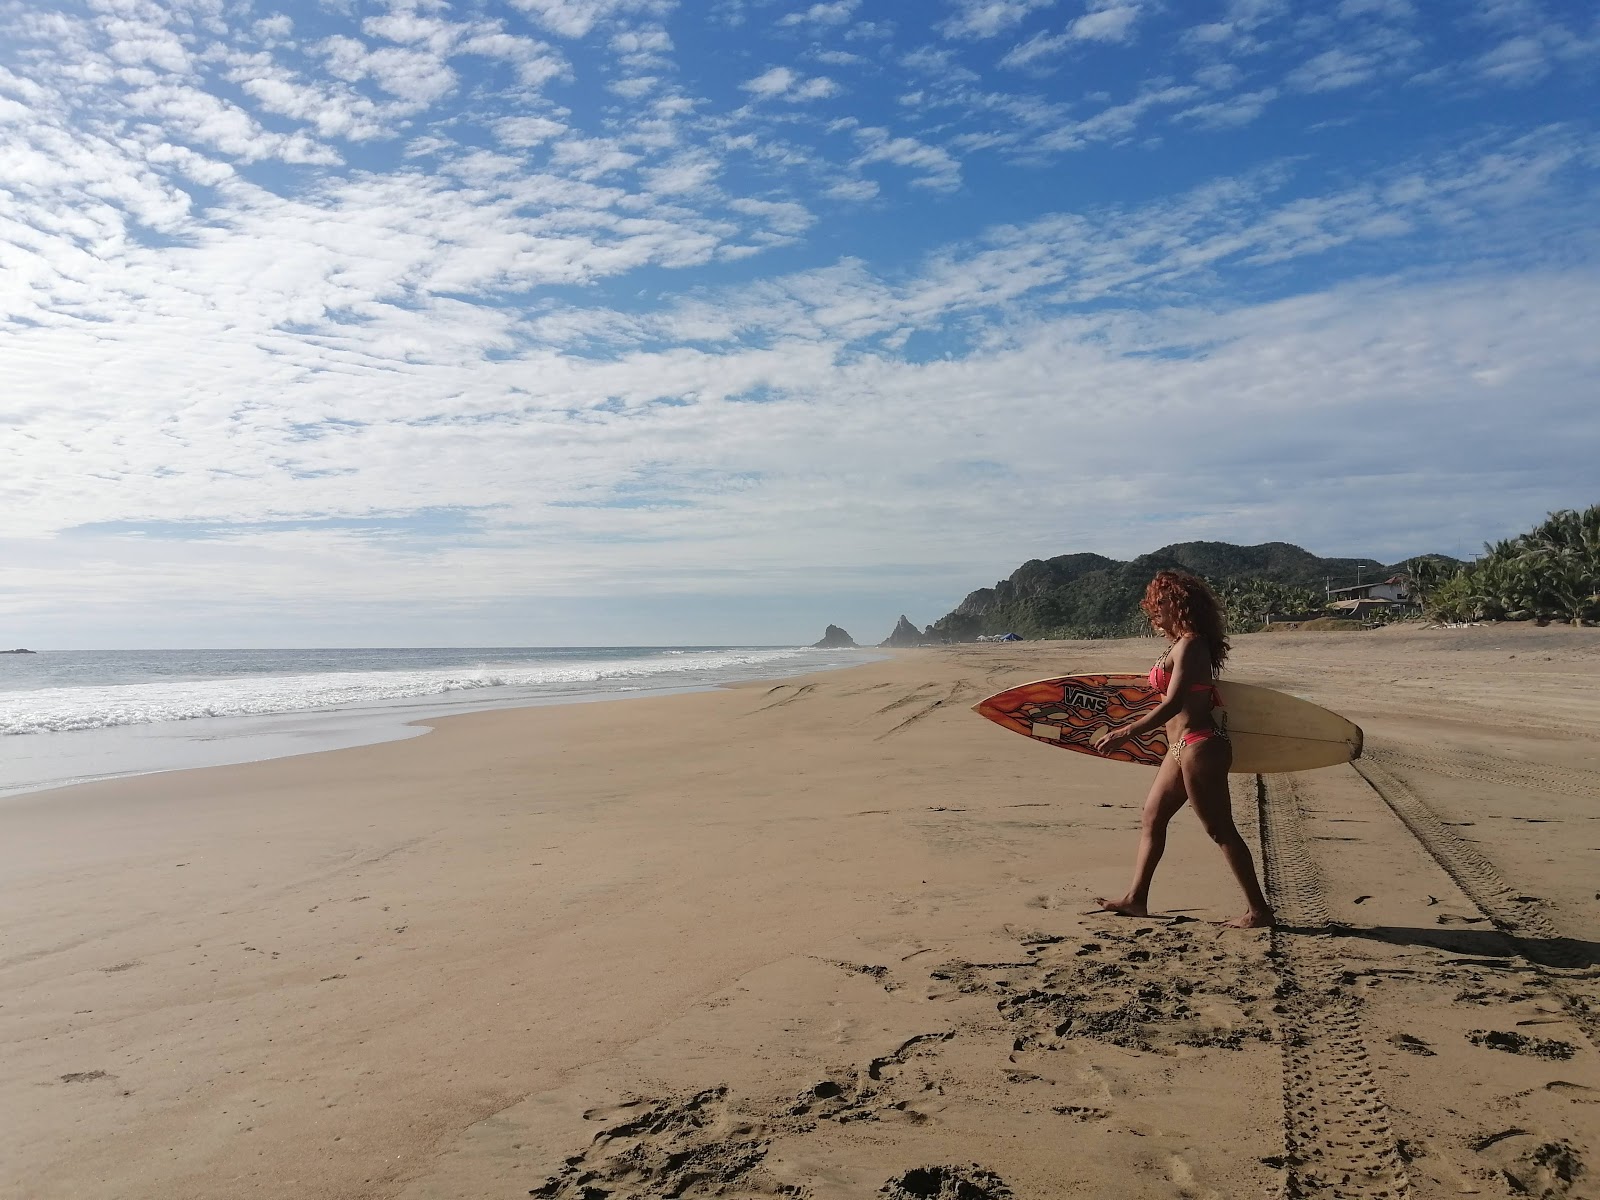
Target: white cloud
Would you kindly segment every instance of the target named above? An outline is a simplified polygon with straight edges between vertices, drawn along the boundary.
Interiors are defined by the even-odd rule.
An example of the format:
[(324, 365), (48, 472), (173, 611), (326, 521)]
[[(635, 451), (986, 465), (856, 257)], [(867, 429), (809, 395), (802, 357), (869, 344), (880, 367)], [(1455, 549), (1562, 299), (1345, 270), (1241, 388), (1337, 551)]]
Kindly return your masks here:
[(617, 54), (622, 65), (635, 70), (650, 70), (666, 68), (672, 64), (668, 56), (675, 48), (670, 35), (663, 27), (640, 27), (619, 32), (611, 39), (611, 49)]
[(1091, 0), (1089, 12), (1073, 21), (1068, 30), (1069, 36), (1075, 40), (1110, 42), (1125, 42), (1130, 38), (1134, 22), (1138, 19), (1141, 9), (1139, 3), (1130, 3), (1125, 0)]
[(1046, 34), (1041, 32), (1035, 34), (1026, 41), (1015, 46), (1000, 59), (1000, 65), (1010, 68), (1031, 68), (1044, 60), (1065, 52), (1072, 44), (1073, 40), (1066, 34)]
[(307, 82), (263, 55), (238, 58), (227, 76), (265, 111), (313, 125), (320, 138), (359, 141), (395, 136), (399, 120), (414, 108), (401, 102), (383, 104), (366, 97), (345, 83)]
[(1412, 70), (1424, 44), (1411, 32), (1396, 26), (1372, 26), (1340, 38), (1340, 44), (1313, 56), (1286, 74), (1284, 82), (1291, 90), (1309, 92), (1334, 91), (1408, 73)]
[(788, 94), (789, 98), (797, 100), (821, 99), (836, 95), (840, 89), (833, 79), (818, 76), (807, 79), (796, 85)]
[(394, 47), (373, 49), (356, 39), (337, 34), (325, 40), (318, 48), (325, 58), (330, 71), (345, 82), (352, 83), (370, 78), (379, 88), (403, 100), (426, 106), (446, 95), (456, 87), (456, 76), (440, 55), (428, 50), (411, 50)]
[(599, 25), (623, 16), (636, 14), (651, 17), (663, 17), (674, 6), (666, 0), (512, 0), (513, 4), (550, 32), (562, 37), (583, 38)]
[(285, 14), (278, 13), (256, 21), (251, 29), (259, 40), (286, 39), (293, 31), (293, 20)]
[(939, 27), (940, 32), (948, 39), (989, 39), (1008, 32), (1022, 22), (1031, 12), (1051, 6), (1055, 0), (953, 0), (954, 11)]
[(1237, 65), (1230, 63), (1218, 63), (1194, 71), (1195, 80), (1207, 87), (1217, 90), (1229, 89), (1237, 85), (1243, 77), (1243, 72)]
[(779, 66), (771, 68), (762, 74), (744, 82), (740, 86), (745, 90), (751, 92), (759, 97), (768, 97), (780, 95), (789, 90), (795, 83), (798, 77), (795, 72), (788, 68)]
[(1129, 101), (1109, 106), (1081, 120), (1065, 122), (1035, 139), (1030, 145), (1041, 149), (1056, 151), (1073, 149), (1092, 143), (1118, 139), (1132, 135), (1145, 115), (1153, 110), (1185, 103), (1199, 95), (1199, 89), (1191, 85), (1180, 85), (1162, 81), (1150, 81), (1145, 89)]
[(797, 235), (803, 233), (815, 223), (816, 218), (802, 205), (789, 201), (769, 201), (750, 198), (741, 198), (730, 201), (729, 207), (735, 211), (758, 219), (775, 232), (785, 235)]
[(1532, 36), (1520, 36), (1507, 39), (1477, 59), (1474, 65), (1479, 74), (1495, 82), (1515, 86), (1523, 86), (1534, 83), (1548, 75), (1551, 69), (1542, 40)]
[(855, 11), (859, 8), (860, 0), (832, 0), (832, 2), (815, 3), (804, 9), (786, 14), (776, 22), (779, 27), (843, 25), (849, 23)]
[(438, 19), (420, 16), (415, 11), (391, 10), (387, 15), (364, 18), (362, 28), (367, 35), (401, 43), (424, 43), (436, 54), (446, 52), (458, 37), (458, 31), (448, 23)]
[(879, 127), (863, 127), (854, 131), (861, 148), (851, 164), (854, 168), (881, 162), (907, 168), (915, 173), (913, 184), (939, 191), (953, 190), (961, 185), (960, 163), (945, 150), (908, 136), (894, 136), (886, 129)]
[(614, 138), (587, 138), (574, 136), (562, 139), (553, 146), (551, 154), (552, 163), (559, 168), (569, 172), (577, 179), (588, 181), (628, 169), (640, 162), (640, 156), (624, 149)]
[(845, 33), (846, 40), (855, 41), (868, 41), (887, 40), (893, 37), (897, 27), (893, 21), (861, 21), (853, 24)]
[(634, 76), (612, 81), (607, 85), (607, 89), (617, 95), (630, 100), (636, 100), (655, 90), (662, 81), (657, 76)]
[(851, 179), (838, 181), (826, 188), (824, 194), (833, 199), (861, 202), (872, 199), (879, 194), (879, 186), (870, 180), (862, 179)]
[(137, 89), (127, 95), (126, 104), (133, 112), (162, 119), (170, 134), (217, 150), (239, 161), (250, 162), (274, 158), (291, 163), (332, 165), (341, 161), (337, 152), (302, 133), (284, 134), (269, 132), (241, 108), (200, 89), (181, 85), (154, 85)]
[(899, 62), (902, 67), (922, 75), (932, 77), (944, 84), (975, 81), (980, 78), (977, 73), (961, 65), (951, 49), (923, 46), (900, 56)]
[(1512, 29), (1528, 29), (1541, 27), (1547, 20), (1541, 0), (1477, 0), (1470, 15), (1484, 24)]
[(1288, 13), (1286, 0), (1228, 0), (1221, 19), (1194, 25), (1184, 32), (1182, 39), (1190, 48), (1236, 55), (1260, 54), (1268, 48), (1270, 39), (1265, 31)]
[(1219, 129), (1243, 126), (1257, 119), (1278, 94), (1275, 88), (1266, 88), (1254, 92), (1238, 93), (1224, 99), (1193, 106), (1178, 113), (1175, 119), (1193, 121), (1203, 128)]
[(1318, 54), (1288, 73), (1285, 80), (1289, 86), (1297, 90), (1312, 92), (1335, 90), (1356, 85), (1374, 77), (1378, 65), (1371, 57), (1342, 49), (1333, 49)]
[(802, 101), (825, 98), (835, 94), (839, 91), (838, 84), (826, 77), (805, 78), (789, 68), (777, 66), (743, 83), (739, 86), (759, 98), (781, 98), (793, 101)]
[(653, 193), (677, 195), (699, 192), (709, 187), (721, 169), (721, 163), (712, 156), (699, 150), (683, 154), (659, 167), (645, 168), (642, 174), (647, 190)]
[[(1600, 22), (1591, 18), (1584, 32), (1550, 15), (1543, 6), (1528, 0), (1480, 0), (1470, 23), (1497, 34), (1497, 43), (1465, 64), (1479, 81), (1519, 88), (1535, 85), (1561, 66), (1591, 65), (1600, 53)], [(1449, 74), (1448, 67), (1440, 67), (1437, 74)]]
[(173, 74), (186, 75), (192, 72), (191, 56), (180, 38), (171, 31), (152, 21), (113, 18), (105, 22), (103, 28), (108, 40), (107, 53), (115, 61), (127, 65), (147, 64)]
[(537, 88), (554, 79), (571, 78), (569, 61), (546, 44), (537, 40), (513, 35), (494, 29), (477, 31), (463, 38), (454, 48), (457, 55), (473, 55), (507, 62), (515, 66), (519, 82), (529, 87)]
[(1000, 65), (1012, 68), (1033, 68), (1045, 60), (1064, 53), (1077, 44), (1086, 42), (1119, 43), (1131, 41), (1133, 27), (1141, 12), (1141, 5), (1123, 0), (1089, 0), (1089, 11), (1074, 20), (1061, 32), (1054, 34), (1040, 32), (1012, 48), (1000, 61)]

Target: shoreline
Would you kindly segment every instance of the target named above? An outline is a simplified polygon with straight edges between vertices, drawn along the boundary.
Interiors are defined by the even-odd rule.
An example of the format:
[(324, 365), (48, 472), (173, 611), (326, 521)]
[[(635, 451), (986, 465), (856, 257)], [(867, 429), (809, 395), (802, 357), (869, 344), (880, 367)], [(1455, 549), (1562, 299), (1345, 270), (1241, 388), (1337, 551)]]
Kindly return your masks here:
[[(469, 689), (388, 700), (367, 701), (337, 707), (133, 723), (80, 730), (39, 732), (6, 736), (0, 743), (11, 751), (0, 771), (0, 806), (13, 797), (116, 779), (235, 765), (405, 740), (427, 734), (432, 722), (457, 716), (507, 709), (664, 696), (729, 686), (720, 681), (530, 695), (523, 687)], [(796, 662), (794, 671), (775, 671), (773, 679), (853, 667), (855, 662), (823, 667)], [(861, 648), (866, 663), (887, 653), (877, 648)], [(42, 777), (25, 779), (24, 771)], [(495, 690), (514, 694), (495, 697)], [(97, 769), (70, 766), (86, 763)]]
[[(1091, 899), (1125, 883), (1148, 774), (1026, 742), (965, 711), (980, 696), (1031, 677), (1135, 667), (1150, 645), (1140, 641), (929, 647), (843, 670), (620, 704), (552, 705), (444, 717), (428, 737), (219, 768), (111, 780), (0, 804), (0, 901), (11, 916), (0, 944), (0, 1037), (9, 1061), (0, 1144), (6, 1187), (31, 1197), (465, 1200), (540, 1193), (561, 1200), (601, 1187), (619, 1200), (720, 1188), (754, 1196), (800, 1186), (817, 1200), (857, 1198), (928, 1164), (982, 1164), (1019, 1197), (1247, 1195), (1282, 1187), (1286, 1120), (1305, 1148), (1316, 1135), (1283, 1106), (1284, 1046), (1324, 1046), (1317, 1016), (1274, 1001), (1290, 968), (1346, 997), (1385, 1120), (1367, 1137), (1405, 1139), (1413, 1195), (1446, 1194), (1505, 1170), (1538, 1193), (1552, 1145), (1600, 1163), (1588, 1096), (1600, 1094), (1600, 1062), (1558, 989), (1596, 988), (1590, 974), (1551, 975), (1496, 929), (1498, 894), (1468, 895), (1353, 769), (1306, 772), (1275, 803), (1312, 866), (1304, 882), (1346, 936), (1218, 930), (1239, 900), (1215, 851), (1186, 816), (1175, 823), (1150, 922), (1094, 914)], [(1600, 946), (1592, 812), (1600, 755), (1593, 743), (1600, 637), (1465, 630), (1447, 634), (1253, 635), (1237, 639), (1231, 676), (1305, 695), (1362, 723), (1375, 776), (1447, 821), (1446, 862), (1466, 841), (1573, 946)], [(1485, 1028), (1573, 1048), (1567, 1059), (1486, 1048), (1468, 1036)], [(1333, 1137), (1350, 1105), (1316, 1061), (1306, 1066)], [(1235, 812), (1270, 871), (1291, 865), (1257, 835), (1254, 793), (1246, 788)], [(696, 1185), (672, 1172), (683, 1154), (707, 1172)], [(1524, 1130), (1475, 1150), (1482, 1128)]]

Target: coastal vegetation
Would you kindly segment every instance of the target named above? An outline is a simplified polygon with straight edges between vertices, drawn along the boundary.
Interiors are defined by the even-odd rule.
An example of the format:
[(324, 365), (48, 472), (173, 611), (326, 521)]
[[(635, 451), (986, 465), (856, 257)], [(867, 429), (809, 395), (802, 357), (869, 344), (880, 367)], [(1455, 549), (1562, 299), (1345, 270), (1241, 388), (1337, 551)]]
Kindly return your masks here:
[(1517, 537), (1486, 545), (1482, 556), (1468, 564), (1414, 561), (1406, 565), (1428, 617), (1441, 621), (1523, 620), (1585, 622), (1600, 620), (1600, 504), (1581, 510), (1562, 510), (1551, 514), (1541, 525)]
[(1138, 605), (1151, 575), (1164, 567), (1193, 572), (1210, 583), (1226, 609), (1230, 629), (1248, 633), (1271, 621), (1318, 621), (1317, 627), (1348, 615), (1329, 609), (1330, 589), (1401, 576), (1412, 603), (1362, 618), (1367, 622), (1427, 617), (1433, 621), (1600, 621), (1600, 506), (1551, 513), (1538, 528), (1483, 548), (1483, 555), (1470, 564), (1444, 554), (1423, 554), (1401, 563), (1382, 563), (1376, 558), (1322, 558), (1288, 542), (1262, 542), (1261, 546), (1236, 546), (1230, 542), (1179, 542), (1126, 562), (1096, 554), (1068, 554), (1029, 560), (992, 587), (981, 587), (926, 629), (922, 642), (963, 642), (1008, 632), (1028, 638), (1133, 637), (1150, 631)]
[(1328, 610), (1329, 589), (1402, 576), (1414, 603), (1369, 620), (1422, 616), (1440, 622), (1516, 620), (1600, 622), (1600, 504), (1583, 510), (1559, 510), (1526, 534), (1485, 546), (1483, 555), (1469, 564), (1445, 555), (1426, 554), (1392, 565), (1370, 558), (1323, 558), (1284, 541), (1245, 546), (1222, 542), (1177, 543), (1125, 562), (1087, 552), (1025, 562), (1008, 578), (969, 594), (957, 607), (927, 628), (926, 641), (967, 641), (1011, 631), (1030, 639), (1134, 636), (1149, 631), (1137, 604), (1149, 579), (1160, 568), (1179, 568), (1207, 578), (1224, 604), (1232, 631), (1251, 632), (1273, 618), (1324, 619), (1339, 615)]
[(1152, 574), (1163, 568), (1185, 569), (1212, 582), (1228, 612), (1231, 629), (1258, 629), (1270, 614), (1320, 614), (1328, 586), (1344, 584), (1360, 576), (1373, 581), (1401, 569), (1370, 558), (1323, 558), (1284, 541), (1245, 546), (1222, 542), (1190, 542), (1170, 545), (1126, 562), (1084, 552), (1024, 563), (1007, 579), (969, 594), (955, 609), (928, 628), (930, 638), (963, 642), (981, 635), (1012, 631), (1029, 638), (1085, 638), (1131, 636), (1148, 631), (1137, 605)]

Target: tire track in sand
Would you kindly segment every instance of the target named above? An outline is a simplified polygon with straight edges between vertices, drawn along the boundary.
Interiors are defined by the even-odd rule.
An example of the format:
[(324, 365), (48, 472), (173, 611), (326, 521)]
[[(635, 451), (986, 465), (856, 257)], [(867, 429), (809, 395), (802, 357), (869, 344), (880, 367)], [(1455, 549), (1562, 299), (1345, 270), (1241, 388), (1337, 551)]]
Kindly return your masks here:
[(1577, 942), (1562, 935), (1538, 907), (1538, 900), (1512, 887), (1489, 859), (1453, 831), (1411, 787), (1385, 767), (1373, 762), (1359, 761), (1351, 765), (1448, 876), (1539, 973), (1541, 981), (1595, 1048), (1600, 1049), (1600, 1014), (1593, 998), (1574, 976), (1593, 965), (1591, 958)]
[(1444, 754), (1420, 750), (1380, 747), (1367, 749), (1362, 756), (1362, 763), (1374, 763), (1387, 769), (1418, 770), (1458, 779), (1522, 788), (1532, 785), (1544, 791), (1592, 800), (1600, 797), (1600, 772), (1543, 763), (1529, 762), (1498, 755), (1459, 750)]
[(1331, 946), (1333, 936), (1321, 880), (1306, 843), (1299, 794), (1291, 777), (1234, 776), (1236, 807), (1257, 810), (1266, 888), (1281, 923), (1272, 930), (1270, 956), (1278, 975), (1278, 1011), (1282, 1024), (1286, 1200), (1410, 1200), (1412, 1190), (1361, 1032), (1357, 1001), (1345, 990), (1340, 959)]
[(790, 693), (751, 711), (751, 715), (791, 704), (809, 695), (815, 690), (817, 685), (812, 683), (798, 685), (780, 684), (768, 689), (763, 698), (768, 698), (779, 692), (786, 690)]
[[(877, 735), (873, 740), (881, 741), (896, 734), (941, 708), (963, 698), (977, 694), (977, 690), (967, 679), (957, 679), (944, 697), (933, 699), (891, 728)], [(920, 695), (915, 693), (878, 710), (878, 715), (913, 701), (927, 699), (927, 694)]]

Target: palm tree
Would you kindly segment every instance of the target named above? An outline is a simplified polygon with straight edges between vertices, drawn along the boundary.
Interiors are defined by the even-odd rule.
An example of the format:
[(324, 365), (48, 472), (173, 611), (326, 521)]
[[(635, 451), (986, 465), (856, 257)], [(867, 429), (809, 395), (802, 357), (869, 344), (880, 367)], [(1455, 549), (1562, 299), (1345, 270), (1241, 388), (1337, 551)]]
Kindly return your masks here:
[(1404, 563), (1403, 572), (1408, 582), (1413, 599), (1418, 605), (1426, 606), (1429, 598), (1440, 585), (1460, 572), (1462, 566), (1434, 556), (1420, 556)]
[(1415, 585), (1426, 594), (1429, 611), (1442, 619), (1499, 619), (1511, 615), (1585, 622), (1600, 618), (1600, 504), (1584, 510), (1562, 510), (1551, 513), (1538, 527), (1517, 537), (1485, 545), (1483, 557), (1451, 578), (1426, 586), (1420, 581), (1428, 572), (1413, 560)]

